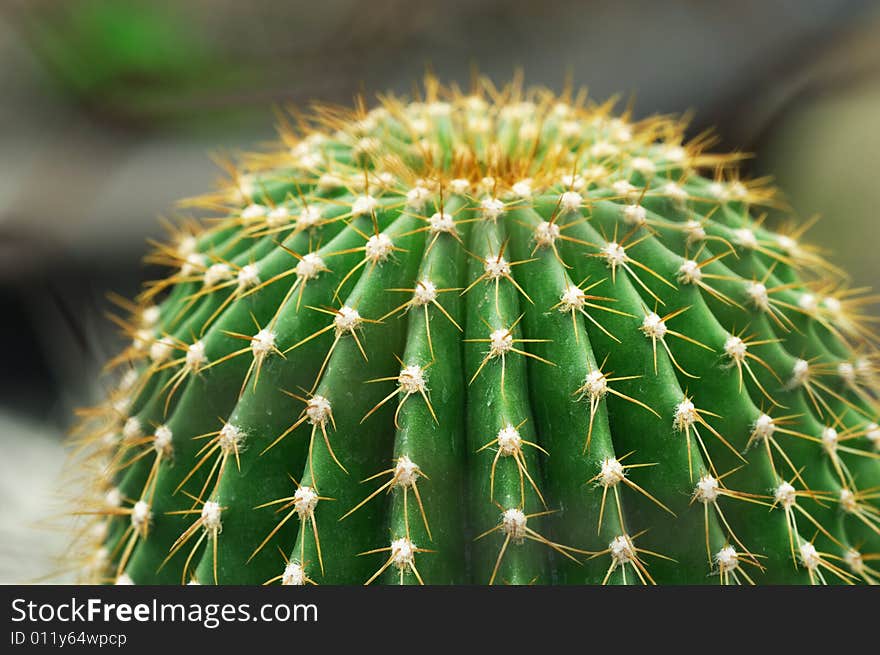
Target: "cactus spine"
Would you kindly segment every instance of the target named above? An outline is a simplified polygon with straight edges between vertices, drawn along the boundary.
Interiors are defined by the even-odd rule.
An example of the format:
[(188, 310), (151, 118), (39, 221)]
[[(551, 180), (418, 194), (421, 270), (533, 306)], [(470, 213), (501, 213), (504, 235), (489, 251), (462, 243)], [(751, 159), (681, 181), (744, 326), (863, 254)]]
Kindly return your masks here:
[(82, 413), (82, 465), (95, 467), (96, 484), (76, 510), (87, 517), (81, 537), (86, 578), (94, 581), (179, 584), (306, 583), (870, 583), (879, 579), (869, 560), (880, 552), (876, 353), (861, 297), (846, 287), (845, 276), (800, 239), (799, 225), (778, 233), (764, 227), (762, 208), (781, 205), (766, 182), (738, 180), (735, 156), (709, 154), (707, 138), (683, 144), (683, 122), (657, 117), (636, 122), (582, 96), (481, 83), (468, 95), (428, 79), (419, 103), (387, 97), (373, 110), (324, 108), (281, 129), (278, 149), (245, 157), (219, 191), (190, 202), (209, 216), (183, 225), (147, 259), (173, 269), (167, 278), (150, 283), (117, 321), (132, 342), (111, 364), (124, 372), (106, 402)]

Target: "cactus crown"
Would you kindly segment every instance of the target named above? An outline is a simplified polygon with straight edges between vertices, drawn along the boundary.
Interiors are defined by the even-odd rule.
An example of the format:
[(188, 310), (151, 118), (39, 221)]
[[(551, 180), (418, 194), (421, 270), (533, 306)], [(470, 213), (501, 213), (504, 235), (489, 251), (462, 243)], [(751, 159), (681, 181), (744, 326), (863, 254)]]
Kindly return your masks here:
[(210, 215), (202, 223), (186, 222), (146, 260), (172, 268), (169, 277), (150, 283), (117, 321), (132, 343), (110, 363), (124, 370), (107, 402), (85, 412), (79, 436), (97, 482), (77, 510), (92, 516), (81, 537), (88, 579), (142, 583), (644, 583), (877, 581), (868, 554), (880, 552), (878, 439), (874, 339), (861, 312), (867, 299), (846, 288), (845, 276), (800, 239), (803, 225), (778, 233), (765, 228), (760, 208), (782, 205), (765, 180), (739, 180), (736, 155), (710, 155), (706, 136), (684, 144), (684, 122), (660, 116), (638, 121), (579, 95), (480, 83), (468, 94), (429, 79), (418, 103), (385, 96), (373, 110), (327, 108), (282, 124), (278, 148), (245, 157), (219, 191), (190, 202)]

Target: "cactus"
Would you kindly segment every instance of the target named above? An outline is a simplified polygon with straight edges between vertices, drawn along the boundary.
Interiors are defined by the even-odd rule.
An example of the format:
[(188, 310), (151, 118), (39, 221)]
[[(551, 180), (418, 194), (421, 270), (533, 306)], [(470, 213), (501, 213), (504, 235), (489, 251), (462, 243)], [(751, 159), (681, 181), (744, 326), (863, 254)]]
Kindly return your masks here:
[(785, 207), (767, 180), (739, 180), (737, 155), (712, 155), (706, 135), (684, 143), (685, 121), (659, 116), (639, 121), (576, 94), (478, 82), (468, 94), (428, 78), (418, 102), (385, 96), (375, 109), (317, 108), (313, 115), (282, 121), (278, 148), (242, 157), (218, 191), (187, 203), (206, 215), (175, 226), (170, 241), (156, 245), (146, 262), (171, 267), (170, 276), (150, 283), (135, 301), (120, 300), (119, 326), (132, 342), (109, 365), (122, 371), (105, 403), (84, 411), (76, 437), (80, 461), (96, 482), (77, 506), (83, 577), (93, 582), (152, 584), (324, 584), (873, 583), (880, 578), (870, 559), (880, 558), (880, 478), (875, 339), (863, 307), (872, 299), (846, 286), (846, 276), (800, 239), (808, 224), (794, 222), (776, 233), (763, 224), (768, 211)]

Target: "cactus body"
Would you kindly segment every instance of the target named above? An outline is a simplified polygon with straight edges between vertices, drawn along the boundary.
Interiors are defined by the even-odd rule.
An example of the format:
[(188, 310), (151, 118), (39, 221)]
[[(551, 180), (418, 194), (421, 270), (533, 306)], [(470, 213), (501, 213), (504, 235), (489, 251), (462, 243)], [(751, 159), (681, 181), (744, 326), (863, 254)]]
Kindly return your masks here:
[(880, 478), (873, 338), (839, 272), (799, 239), (799, 228), (777, 234), (763, 226), (759, 208), (777, 203), (772, 188), (736, 179), (736, 157), (708, 154), (702, 141), (682, 143), (683, 124), (662, 117), (636, 122), (578, 98), (483, 85), (468, 96), (428, 81), (424, 102), (385, 101), (370, 112), (323, 109), (296, 129), (283, 124), (279, 149), (245, 158), (221, 190), (194, 202), (217, 219), (183, 227), (148, 260), (172, 267), (170, 277), (151, 283), (119, 322), (134, 342), (112, 362), (125, 370), (107, 402), (86, 412), (80, 438), (99, 482), (78, 509), (91, 518), (82, 536), (89, 580), (143, 583), (510, 583), (800, 583), (877, 581), (867, 554), (880, 552), (876, 491)]

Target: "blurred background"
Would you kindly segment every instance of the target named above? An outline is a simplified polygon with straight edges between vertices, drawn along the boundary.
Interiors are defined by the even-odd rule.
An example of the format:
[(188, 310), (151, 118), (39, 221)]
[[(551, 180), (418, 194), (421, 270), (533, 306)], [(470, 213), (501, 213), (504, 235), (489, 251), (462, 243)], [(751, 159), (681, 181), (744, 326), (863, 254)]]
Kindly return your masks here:
[(208, 155), (253, 148), (273, 137), (273, 107), (319, 100), (349, 103), (355, 94), (391, 90), (407, 94), (429, 65), (443, 81), (467, 84), (473, 66), (503, 83), (521, 66), (529, 83), (561, 89), (567, 74), (599, 100), (616, 93), (634, 94), (635, 115), (693, 110), (692, 134), (714, 125), (723, 147), (756, 153), (746, 165), (749, 176), (772, 173), (800, 216), (823, 216), (810, 238), (835, 252), (858, 284), (875, 285), (880, 269), (875, 251), (880, 197), (880, 3), (863, 0), (516, 0), (51, 0), (4, 0), (0, 5), (0, 310), (3, 351), (0, 389), (0, 583), (34, 581), (54, 569), (65, 536), (48, 526), (63, 491), (57, 481), (65, 456), (62, 440), (74, 407), (91, 402), (101, 390), (100, 364), (120, 343), (103, 316), (108, 290), (132, 296), (149, 273), (139, 263), (148, 237), (161, 235), (157, 215), (174, 216), (174, 201), (209, 189), (220, 172)]

